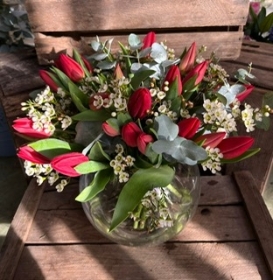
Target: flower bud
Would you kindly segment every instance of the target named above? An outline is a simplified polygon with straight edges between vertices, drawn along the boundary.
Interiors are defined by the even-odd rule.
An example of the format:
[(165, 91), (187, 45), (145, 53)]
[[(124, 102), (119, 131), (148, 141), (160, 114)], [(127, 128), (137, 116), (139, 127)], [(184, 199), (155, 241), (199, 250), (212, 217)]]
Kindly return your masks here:
[(248, 136), (241, 136), (236, 137), (231, 137), (223, 139), (217, 147), (218, 148), (219, 148), (222, 154), (224, 159), (232, 159), (238, 157), (248, 150), (252, 145), (254, 143), (254, 139), (252, 137)]
[[(169, 84), (169, 87), (171, 87), (173, 83), (177, 82), (177, 96), (182, 94), (182, 84), (180, 71), (177, 65), (172, 65), (166, 75), (164, 82), (165, 84), (166, 80)], [(164, 88), (164, 83), (163, 85)]]
[(138, 135), (137, 140), (137, 146), (140, 152), (145, 155), (146, 149), (148, 143), (153, 142), (153, 137), (151, 135), (147, 134), (146, 134), (143, 132), (142, 132)]
[(51, 160), (41, 154), (37, 152), (32, 148), (28, 146), (22, 146), (24, 147), (20, 147), (17, 154), (18, 157), (24, 160), (30, 161), (30, 162), (38, 164), (49, 164)]
[(150, 32), (144, 37), (143, 42), (142, 50), (143, 49), (148, 48), (152, 46), (152, 45), (156, 40), (156, 34), (154, 32)]
[(201, 136), (196, 139), (195, 140), (196, 143), (201, 142), (203, 142), (201, 146), (207, 148), (205, 147), (215, 148), (226, 136), (226, 132), (217, 132), (215, 133), (211, 133), (205, 134)]
[(178, 122), (179, 131), (178, 135), (187, 139), (191, 139), (195, 134), (199, 128), (201, 123), (199, 119), (195, 117), (192, 118), (184, 119)]
[(33, 121), (30, 119), (26, 117), (24, 118), (20, 118), (13, 121), (13, 126), (12, 124), (13, 129), (22, 134), (29, 137), (34, 138), (40, 139), (47, 138), (51, 136), (51, 134), (46, 132), (43, 130), (39, 131), (34, 129), (33, 126)]
[(83, 70), (79, 63), (78, 63), (72, 58), (67, 55), (61, 53), (58, 59), (55, 63), (57, 67), (65, 73), (73, 82), (77, 82), (83, 79), (85, 75)]
[(133, 122), (129, 122), (122, 127), (121, 134), (123, 140), (128, 146), (133, 147), (137, 147), (137, 139), (140, 133), (142, 133), (141, 129), (139, 128), (137, 124)]
[(133, 118), (137, 118), (142, 119), (147, 116), (147, 112), (151, 109), (152, 103), (152, 98), (149, 89), (145, 88), (138, 88), (130, 97), (127, 105), (129, 113)]
[(76, 177), (81, 175), (73, 168), (80, 164), (89, 161), (89, 158), (81, 153), (76, 152), (72, 152), (70, 153), (69, 153), (57, 156), (52, 159), (51, 164), (52, 168), (58, 172), (64, 175), (71, 177)]
[(245, 88), (245, 90), (241, 92), (236, 95), (236, 98), (241, 102), (253, 91), (254, 87), (255, 86), (249, 85), (243, 85)]
[(195, 41), (183, 56), (181, 59), (179, 66), (180, 71), (183, 73), (185, 73), (192, 69), (194, 65), (196, 57), (196, 44)]
[(39, 74), (42, 79), (46, 84), (47, 85), (49, 86), (52, 91), (57, 92), (58, 88), (58, 86), (54, 81), (52, 78), (52, 76), (53, 74), (45, 70), (39, 70)]
[(104, 132), (108, 135), (112, 137), (118, 136), (120, 133), (119, 129), (117, 129), (106, 122), (105, 121), (102, 125), (102, 128)]
[(203, 62), (194, 67), (186, 76), (183, 80), (183, 84), (187, 82), (189, 79), (193, 78), (195, 79), (194, 84), (195, 86), (199, 84), (202, 80), (203, 79), (209, 63), (208, 61), (203, 61)]
[(121, 68), (119, 64), (117, 64), (114, 72), (116, 80), (117, 79), (121, 79), (125, 76), (124, 75)]

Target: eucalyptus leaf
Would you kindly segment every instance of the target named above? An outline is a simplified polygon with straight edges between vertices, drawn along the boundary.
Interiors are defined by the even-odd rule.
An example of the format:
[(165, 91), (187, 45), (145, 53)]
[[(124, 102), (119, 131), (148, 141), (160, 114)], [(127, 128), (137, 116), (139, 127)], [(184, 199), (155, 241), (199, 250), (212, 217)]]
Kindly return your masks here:
[(118, 225), (124, 221), (140, 202), (143, 197), (147, 191), (151, 190), (156, 187), (164, 187), (171, 183), (174, 176), (174, 169), (173, 169), (167, 165), (161, 165), (159, 168), (139, 169), (130, 177), (129, 181), (125, 184), (120, 193), (114, 212), (110, 228), (110, 231), (114, 230)]
[(142, 43), (138, 35), (131, 33), (128, 37), (128, 43), (131, 49), (136, 50), (136, 49), (140, 49), (142, 45)]
[(101, 43), (98, 41), (92, 40), (91, 42), (91, 46), (93, 49), (93, 50), (97, 52), (98, 51), (102, 49)]
[(82, 174), (86, 174), (96, 172), (100, 170), (106, 169), (109, 168), (109, 163), (100, 162), (91, 160), (92, 161), (84, 162), (78, 165), (74, 168), (78, 173)]
[(91, 58), (97, 61), (101, 61), (108, 57), (108, 55), (107, 54), (103, 52), (98, 52), (100, 53), (96, 53), (92, 55), (91, 54)]
[(146, 70), (144, 71), (139, 71), (134, 74), (134, 76), (131, 80), (131, 86), (136, 90), (142, 82), (148, 78), (156, 72), (152, 70)]
[(172, 141), (177, 137), (179, 130), (179, 129), (178, 125), (173, 122), (170, 118), (165, 115), (161, 115), (155, 118), (155, 131), (157, 132), (158, 138), (158, 139), (162, 139), (170, 141)]
[(98, 171), (94, 176), (93, 180), (92, 181), (89, 186), (85, 187), (81, 192), (75, 199), (77, 201), (82, 202), (86, 202), (92, 199), (99, 193), (104, 190), (106, 186), (109, 182), (111, 179), (113, 175), (113, 170), (112, 168), (108, 168), (108, 169)]
[(152, 46), (152, 48), (150, 56), (158, 63), (160, 63), (167, 60), (168, 58), (167, 52), (165, 48), (160, 44), (158, 43), (154, 43)]
[(103, 60), (105, 61), (100, 61), (97, 65), (100, 69), (104, 70), (108, 70), (114, 68), (116, 65), (116, 61), (115, 61)]

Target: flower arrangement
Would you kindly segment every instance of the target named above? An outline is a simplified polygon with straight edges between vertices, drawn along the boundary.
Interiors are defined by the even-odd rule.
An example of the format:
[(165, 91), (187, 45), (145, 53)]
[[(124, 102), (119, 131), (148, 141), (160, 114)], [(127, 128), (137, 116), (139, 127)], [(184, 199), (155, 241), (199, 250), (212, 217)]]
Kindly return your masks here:
[(111, 51), (113, 39), (102, 43), (98, 38), (90, 43), (94, 51), (92, 56), (85, 58), (75, 50), (72, 57), (62, 53), (49, 70), (40, 70), (40, 75), (47, 85), (44, 90), (31, 93), (32, 99), (22, 104), (22, 108), (26, 113), (26, 117), (14, 121), (13, 128), (29, 141), (18, 150), (18, 156), (23, 159), (27, 175), (36, 177), (38, 184), (42, 184), (46, 179), (50, 185), (56, 184), (57, 191), (61, 193), (71, 178), (93, 173), (91, 184), (79, 194), (76, 199), (81, 202), (90, 200), (97, 194), (103, 191), (110, 181), (116, 180), (123, 184), (113, 215), (110, 231), (114, 229), (132, 213), (155, 187), (161, 190), (173, 180), (175, 163), (190, 165), (200, 164), (203, 169), (216, 173), (221, 171), (221, 165), (245, 159), (257, 153), (260, 149), (251, 149), (254, 140), (251, 136), (237, 136), (237, 125), (240, 121), (249, 133), (256, 128), (268, 129), (271, 109), (267, 103), (271, 100), (272, 94), (267, 94), (261, 108), (253, 108), (244, 101), (254, 88), (246, 79), (254, 77), (249, 70), (239, 69), (236, 75), (236, 80), (231, 84), (227, 74), (213, 54), (207, 59), (203, 59), (204, 46), (199, 51), (194, 43), (178, 57), (165, 43), (157, 43), (155, 32), (150, 32), (142, 40), (135, 33), (128, 36), (128, 45), (119, 44), (120, 50), (116, 52)]

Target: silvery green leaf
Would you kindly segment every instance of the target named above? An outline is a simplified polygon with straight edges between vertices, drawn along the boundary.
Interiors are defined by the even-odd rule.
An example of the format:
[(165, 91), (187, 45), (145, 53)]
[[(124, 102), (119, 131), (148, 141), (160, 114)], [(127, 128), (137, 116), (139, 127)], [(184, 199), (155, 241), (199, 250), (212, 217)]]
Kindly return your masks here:
[(92, 40), (91, 43), (91, 47), (92, 47), (94, 51), (98, 51), (101, 50), (101, 43), (98, 41)]
[(138, 53), (138, 57), (141, 58), (145, 57), (149, 55), (152, 49), (153, 48), (146, 48), (142, 50)]
[(172, 141), (177, 137), (179, 130), (178, 125), (173, 122), (170, 118), (165, 115), (161, 115), (155, 118), (155, 129), (158, 135), (158, 139), (169, 140), (167, 141)]
[(167, 52), (164, 47), (160, 44), (158, 43), (154, 43), (152, 46), (152, 50), (150, 56), (158, 63), (160, 63), (166, 60), (167, 60), (168, 56), (167, 57)]
[(91, 58), (95, 59), (96, 61), (100, 61), (106, 58), (107, 56), (107, 54), (102, 52), (98, 53), (96, 53), (92, 55), (91, 54)]
[(180, 59), (175, 59), (177, 60), (167, 60), (162, 62), (161, 64), (163, 68), (166, 68), (172, 65), (175, 65), (179, 63)]
[(135, 34), (131, 33), (128, 37), (128, 42), (131, 49), (137, 49), (141, 48), (142, 44), (141, 40), (140, 40), (139, 36), (138, 36)]
[(147, 63), (143, 64), (146, 68), (154, 71), (154, 74), (153, 74), (149, 77), (153, 78), (157, 79), (157, 80), (161, 78), (162, 76), (163, 78), (164, 73), (164, 69), (159, 65), (161, 64), (150, 63)]
[(106, 60), (104, 61), (100, 61), (97, 65), (99, 68), (105, 70), (114, 68), (116, 65), (116, 61), (111, 62), (111, 61)]
[(90, 144), (98, 135), (102, 133), (102, 129), (101, 126), (102, 124), (103, 123), (94, 121), (94, 122), (79, 121), (76, 126), (76, 131), (77, 133), (75, 138), (75, 142), (84, 146), (86, 146)]
[(236, 77), (243, 79), (245, 79), (246, 76), (252, 79), (256, 77), (247, 71), (248, 70), (242, 69), (241, 68), (237, 70)]
[(218, 93), (222, 94), (226, 99), (227, 101), (227, 105), (228, 105), (233, 102), (237, 94), (238, 94), (244, 91), (245, 89), (246, 88), (242, 85), (240, 84), (236, 84), (231, 86), (227, 85), (223, 86), (219, 89)]
[(131, 65), (131, 69), (130, 69), (132, 73), (134, 73), (141, 69), (141, 67), (142, 67), (144, 66), (140, 63), (134, 63)]

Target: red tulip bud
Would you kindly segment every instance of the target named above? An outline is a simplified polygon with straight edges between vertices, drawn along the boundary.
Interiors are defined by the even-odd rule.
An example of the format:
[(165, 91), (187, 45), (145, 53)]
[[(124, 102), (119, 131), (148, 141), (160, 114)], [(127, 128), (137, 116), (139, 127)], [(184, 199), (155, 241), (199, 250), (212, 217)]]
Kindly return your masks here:
[(82, 163), (89, 161), (89, 158), (81, 153), (75, 152), (65, 154), (54, 157), (52, 161), (51, 160), (51, 165), (53, 169), (62, 174), (71, 177), (76, 177), (81, 175), (73, 168)]
[(47, 85), (49, 86), (52, 91), (57, 92), (58, 88), (58, 86), (54, 81), (52, 78), (52, 76), (53, 74), (45, 70), (39, 70), (39, 74), (40, 76), (46, 84)]
[(20, 158), (24, 160), (30, 161), (30, 162), (38, 164), (49, 164), (51, 160), (41, 154), (37, 152), (32, 148), (28, 146), (24, 146), (20, 148), (19, 149), (17, 155)]
[(46, 132), (43, 130), (39, 131), (33, 128), (33, 122), (31, 119), (24, 117), (26, 118), (22, 118), (14, 120), (12, 127), (18, 132), (26, 136), (33, 138), (41, 139), (50, 137), (51, 135), (50, 133)]
[(58, 59), (55, 63), (57, 67), (65, 73), (73, 82), (77, 82), (83, 79), (85, 75), (83, 70), (79, 63), (78, 63), (72, 58), (67, 55), (61, 53)]
[(133, 93), (129, 99), (127, 106), (130, 114), (133, 118), (137, 118), (141, 119), (147, 116), (148, 111), (151, 109), (152, 103), (152, 98), (150, 92), (147, 88), (139, 88)]
[(143, 42), (142, 50), (143, 49), (153, 46), (152, 45), (156, 40), (156, 34), (154, 32), (150, 32), (144, 37)]
[(183, 56), (181, 59), (179, 66), (180, 71), (183, 73), (187, 72), (193, 68), (195, 62), (196, 56), (196, 43), (194, 42), (188, 50)]
[(193, 68), (186, 76), (183, 80), (183, 84), (187, 82), (189, 79), (194, 78), (195, 78), (194, 86), (195, 84), (195, 86), (199, 84), (202, 80), (203, 79), (209, 63), (208, 61), (204, 61)]
[(195, 140), (196, 143), (201, 142), (203, 142), (202, 146), (206, 148), (207, 147), (215, 148), (226, 136), (226, 132), (217, 132), (215, 133), (211, 133), (205, 134), (201, 136), (196, 139)]
[(194, 117), (192, 118), (184, 119), (182, 120), (178, 123), (179, 131), (178, 135), (187, 139), (191, 139), (195, 134), (199, 128), (201, 123), (199, 119)]
[(167, 73), (163, 86), (164, 87), (166, 80), (169, 84), (169, 88), (175, 81), (177, 84), (177, 95), (181, 95), (182, 91), (182, 84), (180, 71), (177, 65), (172, 65)]
[(112, 137), (114, 137), (120, 134), (120, 133), (119, 129), (117, 129), (106, 122), (105, 121), (102, 125), (102, 128), (104, 132), (108, 135)]
[(252, 137), (246, 136), (243, 136), (239, 137), (232, 137), (224, 139), (223, 139), (217, 147), (218, 148), (219, 148), (222, 154), (224, 159), (232, 159), (237, 157), (241, 155), (245, 152), (251, 147), (254, 142), (254, 140)]
[(236, 98), (241, 102), (253, 91), (254, 87), (255, 86), (249, 85), (244, 85), (245, 89), (245, 90), (240, 93), (236, 95)]
[(145, 154), (146, 150), (147, 144), (153, 141), (153, 137), (151, 135), (147, 134), (146, 134), (143, 132), (139, 134), (137, 138), (137, 146), (139, 150), (142, 154)]
[(81, 56), (82, 61), (83, 61), (85, 66), (90, 73), (94, 72), (93, 71), (93, 69), (89, 61), (83, 56)]
[(137, 147), (137, 138), (142, 131), (141, 130), (136, 123), (132, 122), (128, 122), (130, 123), (125, 124), (122, 128), (121, 132), (122, 138), (127, 145), (131, 147)]

